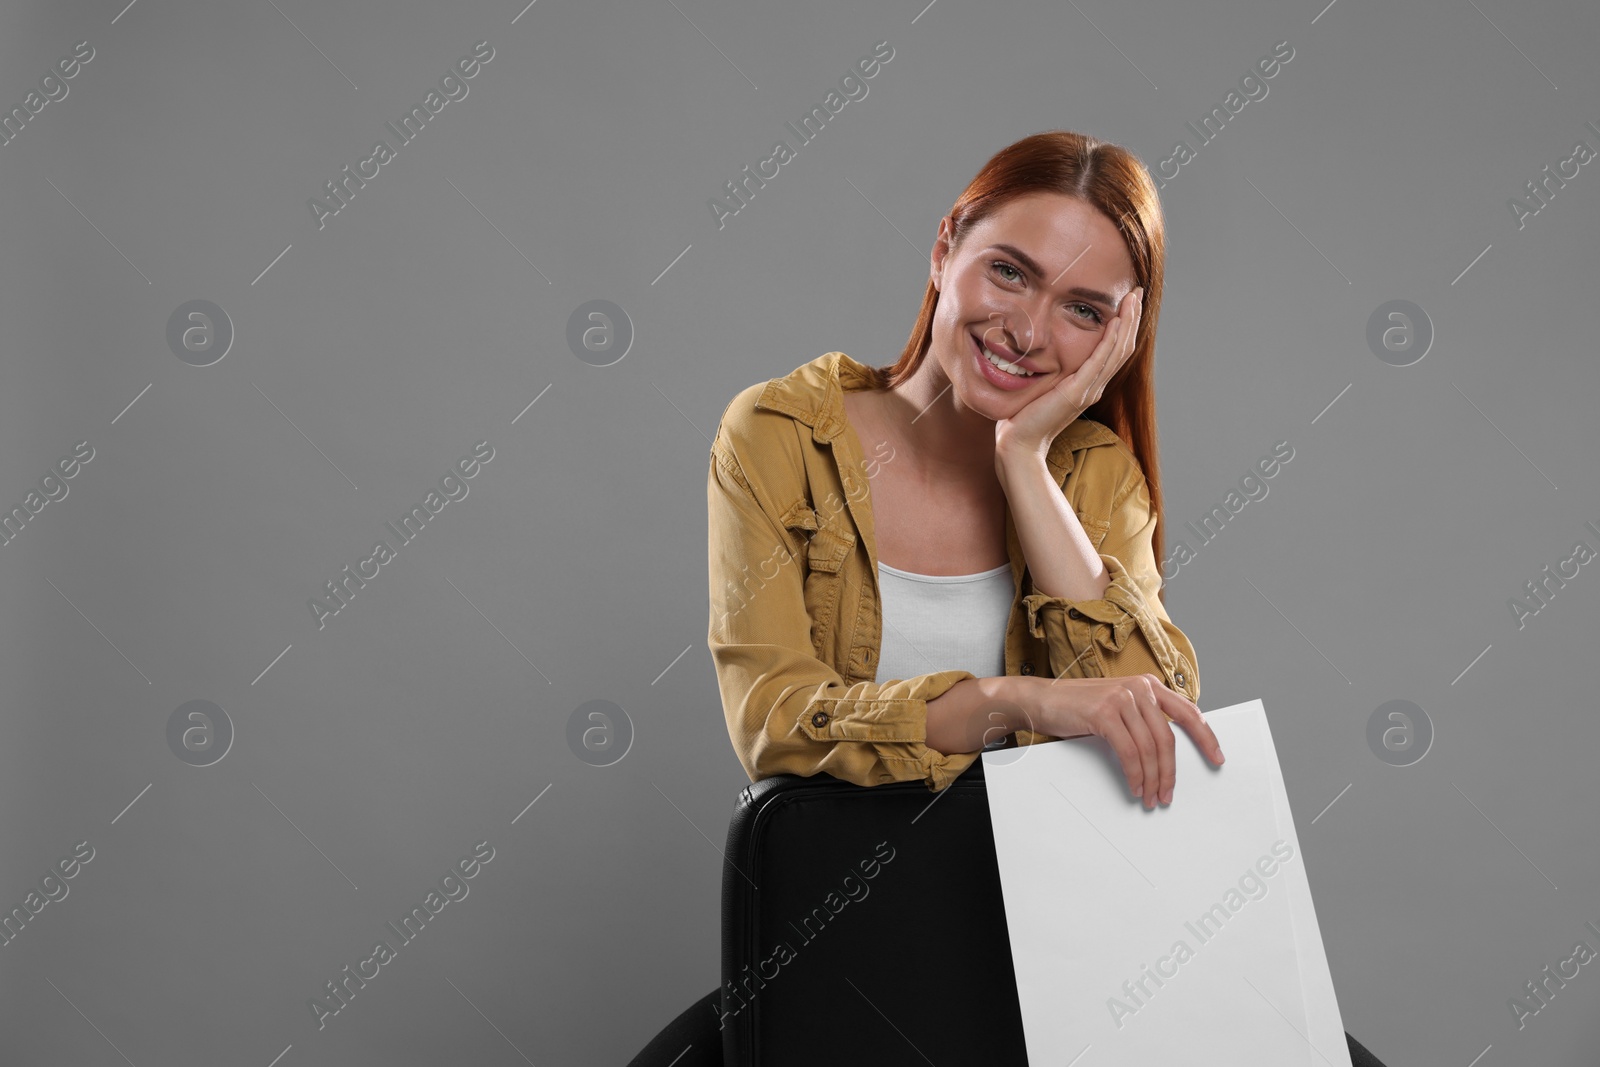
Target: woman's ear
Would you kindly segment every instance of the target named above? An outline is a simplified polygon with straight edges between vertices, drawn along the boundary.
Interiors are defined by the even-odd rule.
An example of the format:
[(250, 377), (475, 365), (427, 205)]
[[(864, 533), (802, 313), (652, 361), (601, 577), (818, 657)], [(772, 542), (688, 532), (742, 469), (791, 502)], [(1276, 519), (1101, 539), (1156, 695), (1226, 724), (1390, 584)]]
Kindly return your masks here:
[(930, 256), (930, 280), (937, 291), (942, 291), (942, 268), (951, 248), (952, 221), (951, 216), (947, 215), (940, 219), (939, 226)]

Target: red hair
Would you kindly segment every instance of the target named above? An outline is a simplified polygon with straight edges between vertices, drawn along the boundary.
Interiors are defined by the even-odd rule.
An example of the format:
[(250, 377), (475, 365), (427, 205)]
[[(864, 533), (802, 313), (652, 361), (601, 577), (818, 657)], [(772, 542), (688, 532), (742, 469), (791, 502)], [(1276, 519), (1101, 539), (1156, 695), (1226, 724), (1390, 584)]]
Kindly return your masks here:
[[(1002, 149), (988, 161), (960, 195), (952, 209), (952, 248), (976, 225), (1014, 198), (1042, 191), (1071, 196), (1090, 204), (1118, 226), (1135, 270), (1136, 286), (1144, 287), (1143, 308), (1132, 355), (1106, 385), (1102, 397), (1081, 416), (1107, 425), (1134, 452), (1146, 480), (1156, 523), (1152, 544), (1159, 568), (1164, 557), (1164, 511), (1161, 487), (1153, 376), (1155, 338), (1162, 298), (1165, 248), (1163, 218), (1155, 184), (1144, 165), (1126, 148), (1072, 131), (1054, 130), (1033, 134)], [(930, 278), (909, 340), (893, 366), (872, 368), (881, 388), (893, 388), (915, 373), (929, 348), (939, 293)], [(1164, 584), (1159, 597), (1165, 605)]]

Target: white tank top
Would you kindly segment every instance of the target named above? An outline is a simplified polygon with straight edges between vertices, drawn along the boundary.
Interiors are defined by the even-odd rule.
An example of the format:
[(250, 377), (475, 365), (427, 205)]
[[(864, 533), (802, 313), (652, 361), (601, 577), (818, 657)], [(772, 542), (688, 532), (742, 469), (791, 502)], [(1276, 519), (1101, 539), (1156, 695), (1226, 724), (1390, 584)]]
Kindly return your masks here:
[(1005, 674), (1005, 636), (1014, 594), (1010, 563), (976, 574), (945, 576), (921, 575), (878, 563), (883, 617), (882, 642), (874, 681), (902, 680), (940, 670), (965, 669), (981, 679)]

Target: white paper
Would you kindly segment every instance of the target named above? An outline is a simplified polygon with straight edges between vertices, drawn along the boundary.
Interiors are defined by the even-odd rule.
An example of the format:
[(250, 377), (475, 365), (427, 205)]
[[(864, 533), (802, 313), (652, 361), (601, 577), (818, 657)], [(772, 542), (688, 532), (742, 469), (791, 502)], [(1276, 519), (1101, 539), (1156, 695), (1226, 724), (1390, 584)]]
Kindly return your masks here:
[(1129, 793), (1118, 759), (1102, 739), (1084, 738), (982, 753), (1029, 1062), (1083, 1067), (1141, 1062), (1240, 1062), (1351, 1067), (1303, 859), (1262, 703), (1257, 700), (1204, 714), (1228, 758), (1223, 768), (1214, 768), (1183, 731), (1175, 726), (1177, 779), (1172, 806), (1149, 811)]
[[(1316, 1051), (1310, 1062), (1344, 1067), (1351, 1062), (1329, 968), (1309, 886), (1310, 871), (1308, 866), (1303, 876), (1290, 885), (1303, 994), (1307, 1004), (1307, 1037)], [(1281, 770), (1274, 751), (1270, 767), (1274, 802), (1282, 832), (1298, 854), (1300, 850)], [(1270, 731), (1261, 702), (1257, 699), (1239, 707), (1254, 708), (1259, 714), (1260, 726), (1271, 748)]]

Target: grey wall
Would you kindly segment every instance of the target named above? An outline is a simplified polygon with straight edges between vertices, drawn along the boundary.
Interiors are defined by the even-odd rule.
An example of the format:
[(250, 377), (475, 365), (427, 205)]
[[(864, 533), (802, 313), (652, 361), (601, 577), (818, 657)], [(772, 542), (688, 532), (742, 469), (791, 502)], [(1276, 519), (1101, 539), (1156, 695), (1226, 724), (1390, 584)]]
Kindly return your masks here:
[[(705, 483), (710, 435), (733, 393), (833, 349), (888, 364), (911, 328), (938, 219), (989, 154), (1029, 132), (1074, 127), (1127, 145), (1157, 170), (1181, 138), (1195, 150), (1163, 189), (1171, 242), (1158, 377), (1170, 533), (1196, 552), (1171, 574), (1167, 607), (1198, 648), (1207, 709), (1261, 697), (1272, 717), (1346, 1026), (1392, 1064), (1592, 1064), (1600, 1050), (1600, 975), (1587, 965), (1519, 1028), (1510, 1000), (1600, 925), (1595, 818), (1597, 564), (1548, 580), (1580, 541), (1600, 549), (1595, 272), (1600, 162), (1590, 162), (1521, 216), (1510, 202), (1600, 134), (1593, 4), (1159, 3), (633, 4), (91, 3), (9, 3), (0, 26), (0, 107), (28, 113), (1, 149), (0, 507), (23, 509), (0, 550), (0, 905), (44, 904), (0, 951), (0, 1060), (7, 1064), (622, 1063), (718, 977), (720, 844), (743, 773), (727, 739), (706, 644)], [(882, 41), (893, 58), (740, 212), (719, 226), (709, 204)], [(1209, 144), (1188, 130), (1283, 40), (1294, 54)], [(494, 53), (409, 144), (388, 131), (482, 40)], [(363, 991), (321, 1024), (307, 1002), (382, 939), (401, 947)], [(473, 877), (410, 944), (386, 929), (465, 857)], [(395, 154), (321, 226), (308, 204), (382, 138)], [(384, 539), (395, 555), (320, 626), (308, 603)], [(1369, 321), (1397, 299), (1412, 302), (1413, 344), (1400, 354), (1369, 343)], [(1368, 744), (1368, 723), (1398, 699), (1420, 708), (1414, 741)], [(602, 299), (627, 316), (602, 352), (568, 339)], [(387, 529), (440, 485), (455, 498), (405, 545)], [(613, 705), (610, 747), (580, 759), (591, 700)], [(1230, 502), (1237, 513), (1206, 543), (1183, 528)], [(1269, 481), (1246, 477), (1282, 441), (1294, 452)], [(40, 87), (80, 40), (93, 58)]]

